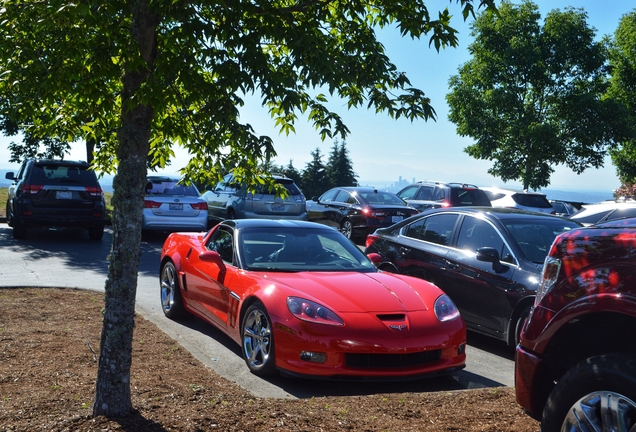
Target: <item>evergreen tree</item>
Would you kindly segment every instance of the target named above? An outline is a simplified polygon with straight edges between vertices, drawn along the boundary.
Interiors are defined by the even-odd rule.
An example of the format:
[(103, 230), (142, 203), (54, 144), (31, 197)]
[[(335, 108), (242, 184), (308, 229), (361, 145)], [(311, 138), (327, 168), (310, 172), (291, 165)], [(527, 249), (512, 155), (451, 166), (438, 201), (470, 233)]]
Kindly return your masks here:
[(302, 173), (296, 169), (293, 165), (293, 161), (290, 159), (288, 164), (283, 170), (284, 175), (294, 180), (294, 182), (298, 185), (300, 185), (301, 181)]
[(311, 162), (307, 163), (301, 177), (300, 187), (306, 197), (309, 199), (320, 195), (328, 189), (328, 185), (326, 175), (326, 169), (322, 159), (322, 155), (319, 148), (316, 148), (311, 154), (313, 158)]
[(341, 142), (335, 140), (330, 154), (326, 169), (326, 174), (328, 187), (345, 186), (357, 186), (358, 182), (357, 181), (352, 162), (349, 158), (345, 140)]

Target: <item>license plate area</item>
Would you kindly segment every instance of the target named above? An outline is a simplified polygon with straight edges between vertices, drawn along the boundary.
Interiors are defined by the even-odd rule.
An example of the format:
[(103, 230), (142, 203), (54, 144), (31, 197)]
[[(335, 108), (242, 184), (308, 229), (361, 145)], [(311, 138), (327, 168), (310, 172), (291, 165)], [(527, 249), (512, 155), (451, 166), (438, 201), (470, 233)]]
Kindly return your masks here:
[(402, 222), (401, 221), (403, 220), (403, 216), (392, 216), (391, 219), (392, 223)]
[(285, 204), (281, 202), (276, 202), (272, 204), (272, 211), (279, 212), (281, 212), (285, 210)]
[(56, 191), (56, 199), (72, 199), (72, 192), (70, 191)]
[(183, 209), (183, 204), (181, 203), (169, 203), (169, 210), (174, 211), (182, 211)]

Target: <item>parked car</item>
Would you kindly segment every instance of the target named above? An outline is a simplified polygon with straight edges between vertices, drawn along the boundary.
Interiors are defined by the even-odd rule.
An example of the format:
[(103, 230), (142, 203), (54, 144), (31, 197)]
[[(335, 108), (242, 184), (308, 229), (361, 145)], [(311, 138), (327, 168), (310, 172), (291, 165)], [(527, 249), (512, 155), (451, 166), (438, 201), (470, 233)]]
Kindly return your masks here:
[(386, 191), (382, 191), (369, 187), (337, 187), (329, 190), (319, 197), (315, 197), (307, 203), (308, 220), (327, 225), (340, 230), (347, 238), (354, 239), (361, 238), (381, 227), (387, 227), (419, 212), (393, 193)]
[(142, 232), (153, 231), (208, 231), (208, 208), (207, 203), (201, 196), (197, 188), (193, 185), (187, 185), (179, 183), (179, 179), (163, 176), (151, 176), (147, 177), (146, 193), (142, 218)]
[(195, 315), (218, 328), (239, 344), (247, 366), (254, 374), (264, 376), (280, 371), (291, 376), (331, 378), (413, 378), (452, 372), (464, 367), (466, 334), (464, 322), (451, 300), (437, 287), (415, 278), (379, 272), (357, 247), (336, 230), (306, 221), (248, 219), (222, 221), (206, 234), (176, 233), (170, 235), (163, 246), (160, 268), (161, 302), (164, 315), (174, 319), (185, 311)]
[(549, 200), (557, 216), (570, 217), (580, 211), (584, 204), (579, 202), (568, 201), (562, 200)]
[(636, 265), (636, 219), (625, 219), (563, 233), (557, 237), (546, 260), (540, 285), (533, 310), (523, 330), (520, 343), (516, 350), (515, 373), (516, 401), (533, 417), (541, 421), (541, 430), (545, 432), (560, 431), (636, 431)]
[(206, 191), (203, 195), (208, 204), (209, 220), (216, 222), (227, 219), (240, 219), (253, 218), (307, 220), (306, 200), (303, 194), (292, 179), (279, 175), (272, 175), (276, 183), (284, 186), (290, 196), (283, 198), (276, 195), (275, 191), (266, 189), (263, 185), (256, 193), (249, 192), (247, 186), (236, 181), (232, 173), (225, 175), (222, 181), (217, 184), (213, 190)]
[(6, 208), (7, 222), (13, 229), (13, 236), (17, 239), (26, 238), (28, 229), (38, 227), (71, 227), (87, 229), (91, 239), (98, 240), (103, 238), (105, 221), (105, 202), (102, 189), (95, 173), (86, 162), (54, 159), (28, 159), (22, 163), (17, 175), (13, 172), (7, 172), (5, 177), (13, 182), (8, 189), (8, 196)]
[(397, 193), (397, 196), (403, 199), (411, 206), (421, 211), (431, 208), (436, 208), (460, 206), (491, 206), (490, 200), (484, 192), (476, 186), (463, 183), (448, 183), (433, 181), (421, 181), (407, 186)]
[(459, 309), (469, 329), (503, 340), (512, 346), (517, 344), (522, 325), (533, 303), (541, 274), (541, 268), (556, 234), (581, 226), (576, 222), (550, 215), (526, 212), (516, 209), (473, 207), (454, 207), (445, 209), (433, 209), (388, 228), (379, 229), (367, 238), (365, 253), (374, 261), (381, 270), (418, 277), (433, 283), (447, 293)]
[(600, 202), (600, 203), (584, 205), (581, 210), (570, 218), (585, 225), (589, 225), (601, 223), (609, 221), (627, 218), (636, 217), (636, 201), (627, 201), (623, 202), (611, 201)]
[(518, 191), (498, 188), (482, 187), (482, 189), (489, 198), (493, 207), (515, 208), (527, 211), (531, 211), (552, 214), (556, 214), (555, 210), (544, 194), (538, 192)]

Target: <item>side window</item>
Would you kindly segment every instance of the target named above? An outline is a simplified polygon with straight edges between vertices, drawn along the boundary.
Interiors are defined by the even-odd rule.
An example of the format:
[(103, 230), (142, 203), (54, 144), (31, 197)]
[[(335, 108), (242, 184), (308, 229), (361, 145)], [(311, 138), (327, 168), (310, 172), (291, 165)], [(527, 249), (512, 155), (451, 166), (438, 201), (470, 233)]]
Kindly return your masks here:
[(424, 226), (420, 236), (421, 239), (430, 242), (442, 245), (449, 245), (451, 240), (452, 235), (455, 224), (459, 216), (456, 214), (439, 214), (426, 218)]
[(514, 258), (501, 237), (494, 227), (484, 220), (469, 216), (466, 216), (460, 229), (456, 246), (460, 249), (465, 249), (473, 252), (482, 247), (491, 247), (498, 251), (501, 260), (506, 262), (515, 263)]
[(416, 193), (418, 190), (418, 186), (411, 186), (407, 187), (397, 194), (399, 197), (405, 200), (408, 199), (415, 199)]
[(414, 222), (405, 227), (402, 232), (404, 236), (416, 239), (419, 239), (424, 225), (427, 219), (421, 219)]
[(25, 174), (26, 169), (28, 164), (26, 162), (22, 164), (16, 176), (17, 179), (22, 179)]
[(636, 207), (632, 208), (626, 208), (618, 209), (607, 218), (606, 221), (610, 221), (623, 218), (634, 217), (636, 216)]
[[(346, 191), (342, 190), (340, 190), (336, 196), (333, 201), (335, 202), (344, 203), (350, 203), (349, 199), (353, 199), (350, 193)], [(355, 203), (355, 199), (354, 197), (354, 201)]]
[(426, 186), (422, 186), (419, 190), (416, 197), (417, 200), (425, 200), (427, 201), (432, 200), (434, 189), (433, 187)]
[(432, 200), (437, 201), (441, 201), (445, 199), (445, 189), (440, 187), (436, 187), (433, 193)]
[(326, 192), (319, 198), (320, 202), (324, 202), (326, 203), (331, 202), (333, 201), (335, 196), (338, 192), (340, 190), (336, 189), (333, 189)]
[(208, 250), (215, 251), (219, 254), (224, 261), (230, 264), (234, 263), (233, 262), (233, 248), (234, 250), (233, 241), (233, 236), (232, 232), (221, 227), (219, 227), (216, 231), (211, 237), (206, 246)]

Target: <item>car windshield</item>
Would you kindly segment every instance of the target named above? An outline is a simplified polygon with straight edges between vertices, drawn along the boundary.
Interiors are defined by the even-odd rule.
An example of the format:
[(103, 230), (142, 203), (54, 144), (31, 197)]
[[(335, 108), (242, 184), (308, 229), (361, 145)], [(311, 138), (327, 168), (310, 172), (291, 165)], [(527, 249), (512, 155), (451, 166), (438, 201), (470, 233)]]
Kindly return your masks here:
[(516, 220), (504, 221), (504, 225), (510, 233), (521, 250), (529, 261), (539, 264), (543, 263), (556, 236), (560, 233), (581, 227), (581, 225), (575, 222), (558, 218), (546, 218), (541, 220)]
[(146, 192), (148, 196), (156, 196), (160, 195), (167, 196), (199, 196), (199, 192), (194, 185), (189, 185), (179, 184), (177, 179), (172, 180), (160, 179), (162, 180), (149, 179), (146, 188)]
[(269, 228), (265, 231), (261, 228), (248, 228), (240, 231), (239, 240), (239, 255), (245, 269), (259, 271), (280, 271), (287, 272), (310, 271), (341, 271), (376, 272), (375, 266), (362, 252), (358, 247), (336, 230), (328, 229), (321, 230), (297, 228)]
[(405, 206), (407, 205), (402, 199), (395, 195), (391, 193), (378, 191), (379, 192), (370, 191), (372, 192), (362, 192), (358, 194), (371, 205), (392, 205)]
[(67, 184), (96, 185), (97, 181), (96, 175), (93, 171), (87, 170), (85, 166), (52, 164), (37, 164), (33, 166), (33, 172), (30, 180), (35, 184), (47, 184), (52, 185)]
[(451, 188), (451, 203), (456, 206), (491, 206), (491, 203), (487, 195), (483, 191), (479, 189), (457, 188)]
[(518, 204), (526, 207), (545, 208), (552, 208), (552, 206), (545, 196), (536, 194), (514, 194), (512, 197), (514, 201)]

